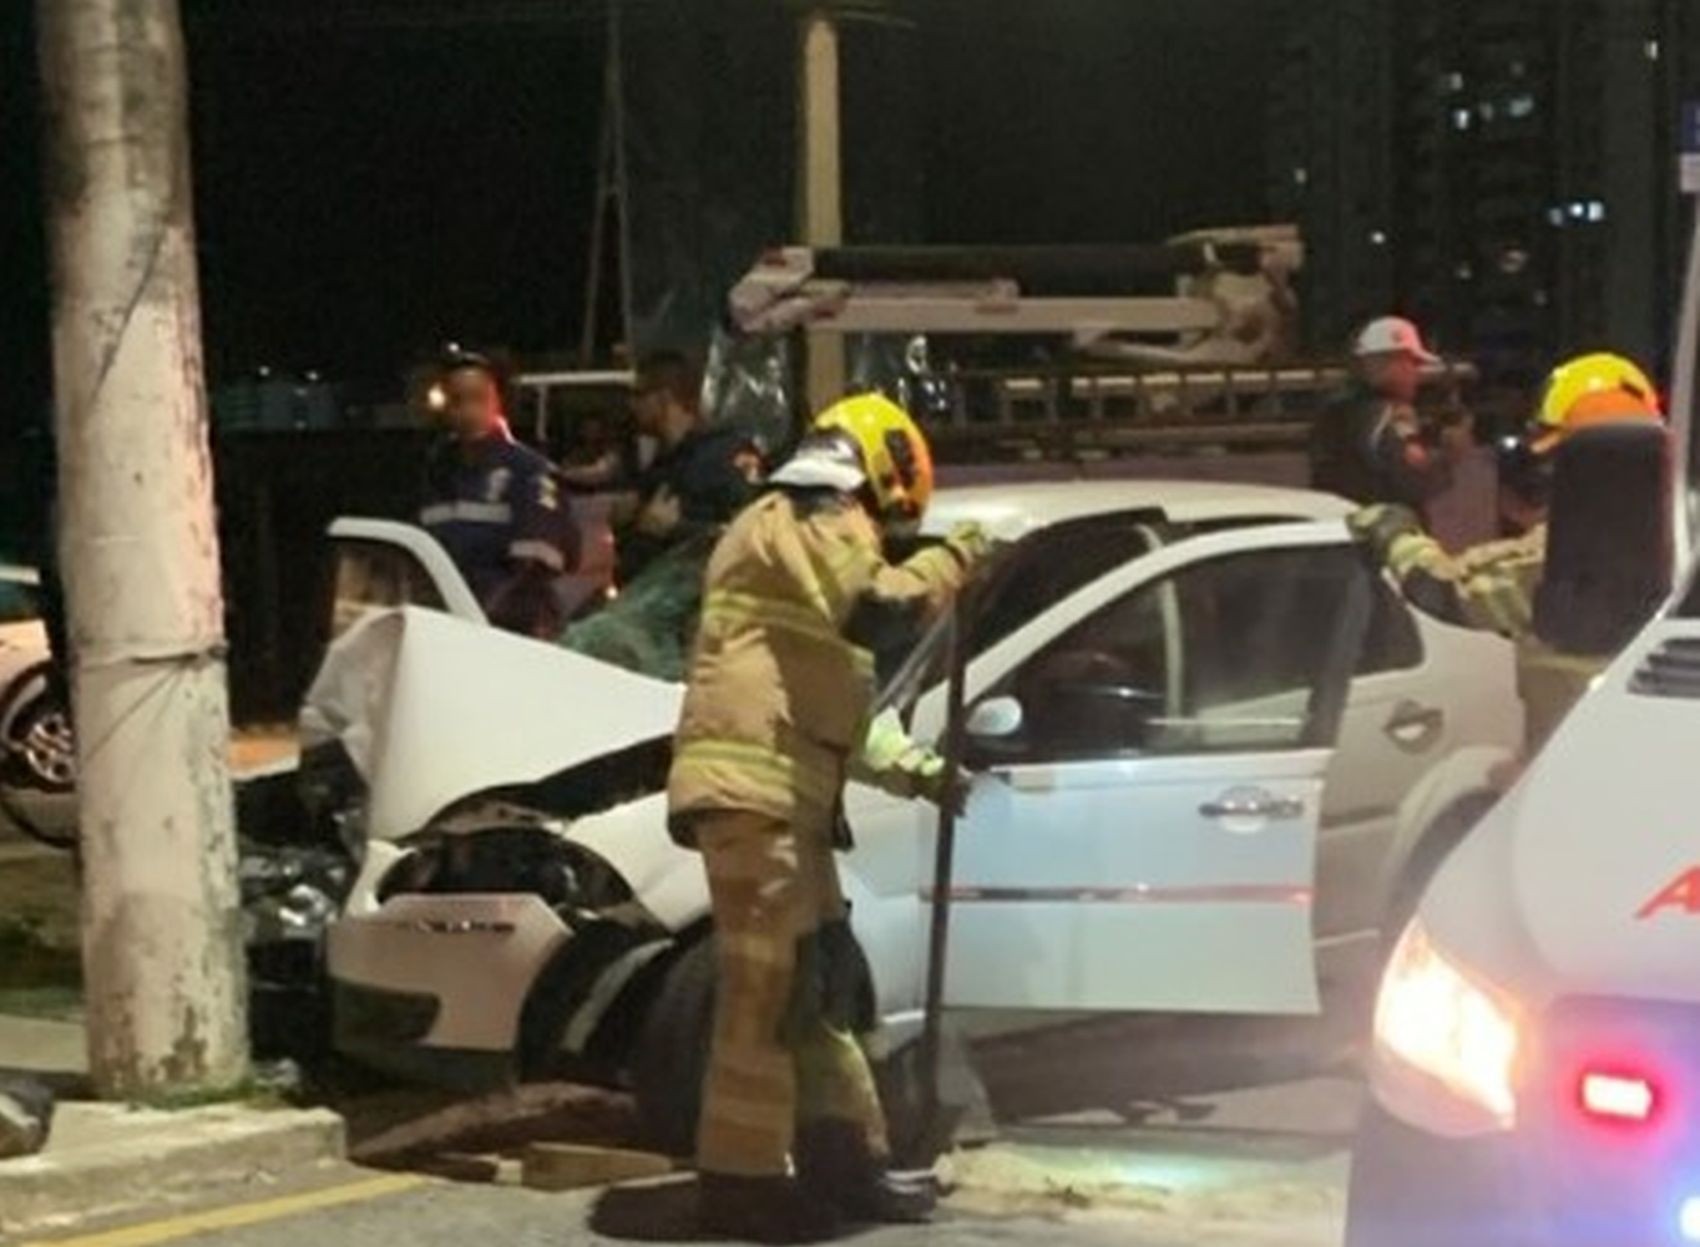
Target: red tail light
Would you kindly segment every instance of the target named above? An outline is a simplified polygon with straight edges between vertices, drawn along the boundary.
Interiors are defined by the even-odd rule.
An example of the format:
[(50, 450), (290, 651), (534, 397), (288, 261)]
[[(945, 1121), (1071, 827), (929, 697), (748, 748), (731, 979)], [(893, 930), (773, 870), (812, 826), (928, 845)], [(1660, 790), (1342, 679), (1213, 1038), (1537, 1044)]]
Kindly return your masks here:
[(1649, 1122), (1657, 1110), (1659, 1097), (1656, 1088), (1647, 1078), (1633, 1074), (1590, 1071), (1583, 1074), (1580, 1086), (1580, 1104), (1586, 1114), (1597, 1119), (1627, 1123)]

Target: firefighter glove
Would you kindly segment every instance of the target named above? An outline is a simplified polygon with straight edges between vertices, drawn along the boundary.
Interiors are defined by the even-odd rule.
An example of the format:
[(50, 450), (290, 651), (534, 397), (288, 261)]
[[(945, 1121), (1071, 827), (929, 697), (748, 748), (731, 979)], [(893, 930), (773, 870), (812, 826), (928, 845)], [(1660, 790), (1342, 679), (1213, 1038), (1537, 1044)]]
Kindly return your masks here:
[(946, 538), (945, 545), (957, 558), (965, 569), (973, 569), (994, 551), (997, 545), (980, 524), (970, 522), (957, 525)]
[(862, 752), (862, 763), (870, 773), (870, 778), (884, 789), (902, 795), (917, 796), (941, 805), (949, 802), (959, 813), (965, 806), (971, 777), (958, 769), (954, 774), (944, 758), (931, 748), (916, 742), (909, 736), (896, 712), (889, 709), (875, 718), (870, 726)]

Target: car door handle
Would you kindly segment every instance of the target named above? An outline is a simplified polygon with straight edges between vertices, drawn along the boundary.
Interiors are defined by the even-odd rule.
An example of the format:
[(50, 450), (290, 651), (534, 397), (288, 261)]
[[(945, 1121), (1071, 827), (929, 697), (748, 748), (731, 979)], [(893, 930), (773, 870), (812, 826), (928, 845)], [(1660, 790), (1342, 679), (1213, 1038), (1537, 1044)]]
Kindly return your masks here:
[(1054, 790), (1057, 786), (1055, 769), (1047, 767), (1014, 767), (995, 770), (989, 772), (1018, 792), (1048, 792)]
[(1303, 817), (1306, 808), (1303, 799), (1292, 797), (1280, 797), (1265, 793), (1255, 794), (1227, 794), (1215, 800), (1206, 802), (1199, 807), (1199, 813), (1204, 817), (1217, 820), (1238, 819), (1254, 819), (1282, 821)]
[(1384, 732), (1397, 746), (1409, 752), (1422, 752), (1433, 746), (1440, 736), (1445, 723), (1445, 713), (1439, 708), (1429, 707), (1407, 700), (1396, 705), (1384, 728)]

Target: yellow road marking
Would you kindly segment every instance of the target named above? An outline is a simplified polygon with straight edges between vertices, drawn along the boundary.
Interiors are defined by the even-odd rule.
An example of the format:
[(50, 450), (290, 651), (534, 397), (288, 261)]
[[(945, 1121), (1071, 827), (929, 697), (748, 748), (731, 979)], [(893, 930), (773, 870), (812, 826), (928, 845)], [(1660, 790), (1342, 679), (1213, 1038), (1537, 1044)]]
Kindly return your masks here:
[(321, 1210), (366, 1202), (401, 1194), (430, 1184), (430, 1179), (414, 1175), (399, 1174), (253, 1203), (181, 1215), (138, 1225), (66, 1239), (36, 1241), (22, 1247), (150, 1247), (204, 1233), (236, 1229), (297, 1216)]

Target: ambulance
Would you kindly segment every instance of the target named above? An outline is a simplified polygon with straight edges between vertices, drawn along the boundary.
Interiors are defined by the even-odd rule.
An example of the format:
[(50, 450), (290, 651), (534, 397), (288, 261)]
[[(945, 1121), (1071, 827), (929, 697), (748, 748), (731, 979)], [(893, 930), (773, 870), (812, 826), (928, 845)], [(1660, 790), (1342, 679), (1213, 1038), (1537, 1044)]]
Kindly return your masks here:
[(1690, 260), (1671, 412), (1679, 487), (1673, 491), (1678, 575), (1674, 596), (1593, 687), (1524, 775), (1439, 868), (1396, 944), (1380, 985), (1370, 1063), (1371, 1097), (1355, 1152), (1347, 1231), (1348, 1247), (1413, 1247), (1417, 1244), (1595, 1244), (1613, 1247), (1700, 1242), (1700, 802), (1691, 783), (1700, 760), (1700, 576), (1693, 565), (1695, 360), (1700, 324), (1700, 250)]

